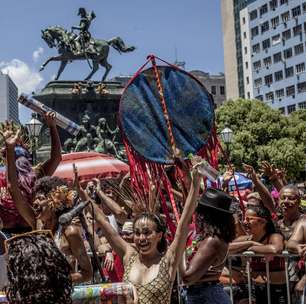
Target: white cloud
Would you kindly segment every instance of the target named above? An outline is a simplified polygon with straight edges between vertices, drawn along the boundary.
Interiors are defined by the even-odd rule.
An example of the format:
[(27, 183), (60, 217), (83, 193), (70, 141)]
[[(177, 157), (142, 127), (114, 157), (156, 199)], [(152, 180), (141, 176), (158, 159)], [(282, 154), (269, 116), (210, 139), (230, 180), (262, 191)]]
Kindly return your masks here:
[(44, 80), (39, 73), (31, 68), (24, 62), (18, 59), (14, 59), (9, 62), (0, 62), (0, 71), (5, 74), (8, 74), (14, 82), (18, 88), (19, 93), (26, 93), (28, 94), (36, 90), (37, 86)]
[(45, 50), (41, 47), (38, 48), (38, 49), (33, 52), (32, 57), (33, 61), (36, 62), (37, 62), (39, 58), (40, 58), (44, 51)]

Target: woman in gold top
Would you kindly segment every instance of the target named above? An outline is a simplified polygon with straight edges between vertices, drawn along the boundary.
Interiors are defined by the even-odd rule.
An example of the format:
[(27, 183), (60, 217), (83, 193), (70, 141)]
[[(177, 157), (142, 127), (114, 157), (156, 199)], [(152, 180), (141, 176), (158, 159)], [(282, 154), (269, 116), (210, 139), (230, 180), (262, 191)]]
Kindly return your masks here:
[(124, 277), (124, 281), (132, 283), (137, 291), (138, 303), (143, 304), (151, 304), (170, 303), (170, 298), (173, 282), (175, 277), (178, 264), (184, 250), (188, 234), (188, 228), (191, 218), (196, 206), (200, 183), (200, 178), (196, 169), (192, 170), (192, 181), (189, 192), (176, 232), (174, 239), (168, 249), (166, 239), (166, 227), (163, 221), (158, 215), (151, 213), (142, 213), (134, 219), (134, 241), (135, 247), (126, 241), (114, 230), (101, 210), (94, 205), (97, 224), (99, 224), (103, 230), (105, 236), (118, 255), (122, 258), (125, 270)]

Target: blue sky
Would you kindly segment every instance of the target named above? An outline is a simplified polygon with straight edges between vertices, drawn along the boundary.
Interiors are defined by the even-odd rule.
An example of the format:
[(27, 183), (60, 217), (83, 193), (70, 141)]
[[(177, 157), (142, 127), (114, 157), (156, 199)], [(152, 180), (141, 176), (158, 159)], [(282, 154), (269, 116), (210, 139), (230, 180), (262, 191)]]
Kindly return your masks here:
[[(119, 35), (126, 43), (137, 47), (135, 52), (121, 55), (113, 49), (110, 51), (109, 60), (113, 67), (109, 77), (120, 75), (133, 74), (144, 62), (147, 55), (152, 53), (170, 62), (174, 62), (176, 52), (179, 61), (186, 61), (186, 70), (198, 69), (212, 73), (223, 72), (223, 53), (220, 8), (220, 0), (157, 0), (153, 1), (141, 0), (114, 0), (110, 1), (94, 0), (83, 1), (79, 0), (28, 0), (24, 1), (16, 0), (0, 0), (0, 35), (1, 39), (0, 56), (0, 70), (9, 73), (18, 86), (20, 91), (32, 92), (41, 88), (52, 79), (58, 68), (59, 63), (50, 63), (43, 72), (38, 73), (39, 67), (47, 57), (57, 54), (55, 49), (50, 49), (41, 38), (40, 30), (52, 25), (58, 25), (68, 28), (79, 23), (77, 12), (79, 7), (85, 7), (88, 11), (94, 10), (97, 17), (92, 23), (91, 30), (93, 36), (106, 40)], [(88, 64), (84, 61), (68, 65), (60, 79), (83, 79), (89, 73)], [(29, 116), (28, 112), (21, 109), (21, 120), (25, 121)], [(104, 71), (97, 72), (93, 79), (100, 80)]]

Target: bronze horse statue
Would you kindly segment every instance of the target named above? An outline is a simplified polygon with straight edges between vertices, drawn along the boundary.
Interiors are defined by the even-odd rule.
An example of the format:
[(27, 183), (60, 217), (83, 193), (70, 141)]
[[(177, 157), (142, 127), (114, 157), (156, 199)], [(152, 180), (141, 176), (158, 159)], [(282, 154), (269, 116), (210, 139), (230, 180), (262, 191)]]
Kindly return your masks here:
[[(107, 60), (110, 45), (120, 53), (131, 52), (135, 50), (135, 46), (126, 46), (122, 39), (120, 37), (116, 37), (107, 41), (105, 40), (95, 39), (91, 38), (89, 43), (84, 48), (83, 52), (78, 52), (75, 44), (76, 34), (72, 32), (70, 32), (59, 26), (52, 26), (42, 31), (42, 38), (50, 48), (57, 48), (59, 55), (48, 58), (41, 67), (40, 70), (41, 72), (50, 61), (61, 61), (61, 63), (55, 79), (57, 81), (68, 63), (77, 60), (87, 60), (91, 70), (90, 74), (84, 80), (90, 80), (92, 76), (96, 73), (100, 65), (106, 68), (105, 72), (102, 78), (104, 82), (112, 67)], [(92, 65), (89, 63), (91, 59)]]

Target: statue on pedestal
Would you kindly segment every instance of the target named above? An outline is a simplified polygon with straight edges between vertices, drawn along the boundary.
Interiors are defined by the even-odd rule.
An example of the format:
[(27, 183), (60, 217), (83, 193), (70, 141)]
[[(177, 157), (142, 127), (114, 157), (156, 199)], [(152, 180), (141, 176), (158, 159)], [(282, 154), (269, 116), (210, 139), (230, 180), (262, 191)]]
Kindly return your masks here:
[(116, 130), (111, 130), (107, 123), (106, 119), (103, 117), (98, 120), (98, 124), (96, 128), (97, 137), (99, 141), (99, 143), (96, 148), (95, 150), (98, 152), (105, 153), (110, 153), (116, 155), (114, 156), (119, 156), (116, 148), (114, 139), (119, 132), (119, 128), (114, 129)]
[[(90, 121), (90, 117), (86, 114), (82, 117), (81, 121), (80, 130), (76, 137), (67, 139), (64, 144), (64, 149), (68, 152), (70, 152), (75, 151), (73, 152), (85, 151), (94, 150), (94, 145), (93, 141), (96, 137), (96, 130), (95, 126), (91, 125)], [(92, 145), (89, 144), (90, 141)]]
[[(106, 70), (102, 78), (104, 82), (112, 67), (107, 60), (110, 46), (117, 50), (119, 53), (124, 52), (131, 52), (135, 50), (135, 46), (126, 46), (124, 42), (119, 36), (108, 40), (93, 39), (89, 30), (92, 20), (94, 20), (96, 16), (94, 12), (87, 14), (85, 8), (80, 8), (78, 13), (81, 17), (79, 26), (73, 26), (70, 32), (59, 26), (51, 26), (44, 30), (42, 30), (42, 38), (50, 48), (55, 48), (58, 50), (59, 56), (54, 56), (47, 59), (40, 69), (41, 72), (50, 61), (60, 61), (61, 63), (57, 74), (55, 80), (58, 80), (61, 74), (69, 62), (76, 60), (86, 60), (91, 70), (90, 74), (84, 79), (89, 81), (99, 68), (99, 65), (103, 66)], [(79, 34), (75, 34), (72, 30), (79, 30)]]
[(118, 152), (118, 148), (115, 146), (120, 146), (117, 139), (119, 132), (119, 128), (111, 130), (105, 118), (101, 117), (98, 121), (97, 127), (90, 123), (90, 118), (88, 114), (85, 114), (81, 120), (81, 127), (79, 132), (75, 138), (70, 138), (64, 142), (64, 148), (66, 152), (94, 151), (102, 153), (111, 154), (116, 157), (121, 159), (121, 152)]

